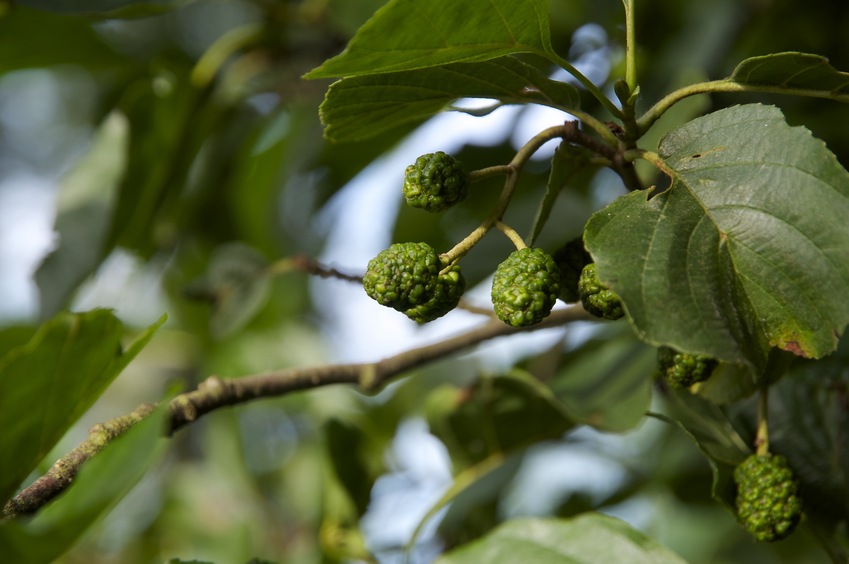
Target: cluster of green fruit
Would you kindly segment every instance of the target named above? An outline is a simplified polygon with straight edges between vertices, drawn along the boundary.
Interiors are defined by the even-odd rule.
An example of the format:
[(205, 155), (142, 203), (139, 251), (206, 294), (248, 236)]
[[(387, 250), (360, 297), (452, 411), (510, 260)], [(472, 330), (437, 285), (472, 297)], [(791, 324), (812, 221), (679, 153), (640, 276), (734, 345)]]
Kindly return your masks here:
[[(537, 324), (548, 316), (558, 298), (568, 303), (580, 301), (588, 313), (600, 318), (614, 320), (624, 317), (623, 305), (618, 295), (600, 281), (594, 263), (579, 237), (550, 254), (538, 248), (523, 247), (513, 252), (497, 266), (492, 281), (491, 298), (496, 316), (511, 327), (525, 327)], [(429, 244), (406, 242), (392, 245), (370, 261), (363, 282), (366, 293), (382, 305), (398, 310), (416, 322), (425, 323), (440, 317), (457, 307), (465, 288), (465, 282), (458, 264), (439, 254)], [(735, 469), (734, 476), (737, 492), (737, 515), (744, 527), (758, 540), (772, 541), (784, 538), (794, 530), (801, 517), (801, 507), (796, 489), (796, 481), (784, 457), (766, 454), (757, 454), (749, 457)], [(431, 212), (440, 212), (464, 200), (468, 196), (471, 180), (455, 158), (443, 152), (421, 155), (405, 172), (403, 191), (408, 205)], [(718, 366), (717, 360), (705, 355), (684, 353), (662, 345), (658, 350), (657, 359), (660, 376), (673, 387), (687, 389), (708, 379)]]
[[(558, 297), (568, 302), (581, 301), (589, 313), (607, 319), (618, 319), (624, 315), (619, 297), (599, 281), (590, 257), (579, 238), (551, 255), (539, 248), (523, 247), (513, 252), (497, 267), (493, 276), (491, 296), (497, 318), (514, 327), (525, 327), (538, 324), (549, 315)], [(446, 314), (457, 306), (466, 286), (459, 265), (448, 261), (427, 244), (407, 242), (394, 244), (370, 261), (363, 282), (366, 293), (382, 305), (398, 310), (419, 323), (429, 322)], [(468, 195), (471, 182), (459, 161), (443, 151), (420, 156), (405, 172), (403, 190), (406, 201), (411, 206), (431, 212), (442, 211), (464, 200)]]

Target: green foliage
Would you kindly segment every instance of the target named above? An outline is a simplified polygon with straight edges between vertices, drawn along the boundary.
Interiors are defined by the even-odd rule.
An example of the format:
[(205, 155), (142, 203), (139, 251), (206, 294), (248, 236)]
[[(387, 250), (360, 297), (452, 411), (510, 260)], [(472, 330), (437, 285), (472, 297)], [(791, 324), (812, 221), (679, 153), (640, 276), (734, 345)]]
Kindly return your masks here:
[[(227, 562), (433, 560), (444, 562), (681, 562), (707, 562), (849, 561), (849, 470), (846, 409), (849, 356), (849, 181), (846, 130), (849, 93), (843, 19), (815, 6), (637, 0), (569, 3), (528, 0), (255, 1), (27, 0), (0, 6), (0, 80), (3, 165), (59, 179), (54, 247), (36, 271), (41, 323), (0, 328), (0, 497), (5, 502), (74, 448), (88, 426), (163, 396), (175, 379), (187, 391), (113, 440), (83, 465), (72, 486), (30, 516), (0, 523), (0, 554), (15, 561)], [(368, 312), (360, 318), (378, 364), (334, 364), (335, 312), (322, 301), (328, 286), (361, 282), (368, 296), (422, 324), (460, 307), (480, 324), (420, 346), (417, 331), (406, 352), (389, 357)], [(432, 154), (391, 173), (425, 215), (403, 206), (392, 225), (374, 225), (375, 202), (357, 219), (336, 194), (371, 163), (394, 162), (417, 126), (445, 110), (502, 120), (503, 128), (473, 142), (438, 132), (453, 155)], [(395, 243), (366, 265), (317, 263), (330, 227), (356, 219), (364, 231), (348, 236), (371, 246), (377, 233), (393, 233)], [(398, 426), (422, 417), (451, 462), (440, 483), (407, 468)], [(754, 505), (775, 494), (759, 480), (752, 491), (747, 466), (786, 459), (795, 484), (779, 491), (781, 517), (765, 516)], [(404, 498), (388, 519), (375, 521), (391, 476), (432, 488), (420, 507)], [(125, 287), (112, 273), (116, 257), (130, 260), (143, 286), (117, 297), (118, 309), (74, 313)], [(636, 500), (649, 508), (642, 533), (604, 514)], [(463, 292), (492, 275), (492, 310), (460, 301)], [(618, 478), (582, 483), (599, 458)], [(15, 84), (51, 84), (47, 96), (16, 96)], [(546, 502), (543, 518), (516, 518), (533, 501)], [(150, 325), (164, 307), (171, 318), (165, 338), (151, 338), (163, 321)], [(177, 415), (183, 427), (166, 441), (161, 421)], [(578, 307), (552, 308), (558, 299), (624, 324), (599, 323)], [(496, 337), (493, 346), (458, 358), (447, 358)], [(389, 539), (393, 531), (417, 518), (414, 533)], [(756, 543), (736, 521), (738, 514), (758, 538), (782, 543)], [(654, 382), (660, 366), (679, 386)], [(465, 98), (487, 99), (488, 106), (470, 110)], [(151, 467), (166, 442), (172, 456)], [(527, 130), (540, 107), (551, 114)], [(338, 280), (308, 285), (306, 274)], [(543, 319), (561, 328), (532, 332)], [(246, 394), (244, 383), (269, 386)]]
[(42, 510), (31, 520), (18, 519), (0, 524), (0, 552), (11, 561), (23, 564), (49, 562), (59, 557), (78, 541), (80, 537), (122, 499), (144, 476), (156, 459), (162, 454), (164, 446), (163, 423), (167, 410), (163, 407), (154, 412), (106, 447), (83, 468), (75, 479), (75, 486), (58, 500)]
[[(484, 61), (512, 53), (545, 51), (550, 49), (547, 3), (541, 0), (493, 0), (486, 5), (454, 2), (447, 0), (436, 0), (425, 4), (410, 0), (392, 0), (380, 9), (357, 33), (343, 52), (309, 73), (308, 78), (367, 75), (396, 71), (419, 69), (452, 63)], [(491, 17), (491, 9), (500, 14), (498, 18)]]
[(566, 110), (579, 107), (579, 93), (573, 85), (551, 80), (539, 69), (512, 56), (505, 56), (486, 61), (471, 63), (453, 63), (433, 68), (345, 78), (331, 85), (320, 109), (321, 121), (326, 125), (325, 136), (332, 141), (357, 141), (373, 137), (384, 131), (409, 123), (418, 123), (446, 109), (452, 109), (450, 103), (460, 98), (490, 98), (505, 104), (521, 104), (532, 102)]
[[(575, 180), (590, 170), (590, 152), (583, 147), (562, 143), (556, 150), (551, 162), (551, 167), (545, 195), (539, 204), (528, 239), (531, 245), (535, 244), (550, 216), (564, 188), (569, 184), (576, 184)], [(571, 284), (571, 274), (568, 274), (567, 283), (573, 288), (577, 283), (577, 273), (575, 277), (575, 284)], [(576, 301), (577, 297), (570, 299), (562, 298), (566, 301)], [(564, 265), (568, 273), (570, 269), (569, 265)], [(555, 258), (560, 268), (560, 262)], [(564, 288), (561, 284), (561, 294)], [(583, 250), (583, 242), (580, 246)]]
[(741, 62), (735, 69), (730, 78), (734, 82), (749, 86), (782, 89), (798, 89), (806, 95), (832, 98), (843, 101), (849, 101), (849, 73), (839, 71), (829, 64), (827, 58), (817, 55), (795, 52), (787, 52), (749, 58)]
[(572, 419), (600, 430), (621, 433), (631, 430), (643, 423), (652, 399), (652, 386), (651, 371), (654, 360), (653, 350), (628, 333), (614, 334), (594, 339), (578, 349), (562, 355), (556, 372), (549, 385), (552, 391)]
[(734, 471), (734, 480), (737, 487), (736, 507), (739, 519), (744, 527), (759, 541), (776, 541), (786, 538), (794, 531), (802, 516), (802, 505), (797, 493), (797, 483), (785, 457), (778, 455), (755, 455), (748, 456)]
[(603, 561), (622, 561), (646, 563), (679, 563), (684, 562), (675, 554), (620, 520), (605, 515), (589, 513), (571, 520), (560, 520), (533, 518), (516, 519), (494, 530), (488, 537), (449, 554), (437, 560), (442, 564), (460, 564), (482, 562), (507, 563), (526, 558), (541, 563), (559, 563), (564, 562), (589, 563)]
[(254, 249), (238, 243), (232, 243), (220, 246), (210, 259), (207, 271), (204, 276), (186, 289), (188, 295), (212, 303), (212, 314), (210, 320), (210, 331), (214, 337), (219, 338), (232, 334), (245, 326), (248, 322), (267, 301), (270, 290), (270, 270), (269, 265), (262, 255)]
[(573, 427), (574, 423), (550, 391), (527, 374), (516, 372), (505, 376), (478, 379), (469, 389), (463, 390), (444, 388), (435, 392), (428, 400), (428, 419), (434, 433), (441, 438), (456, 459), (464, 465), (480, 463), (493, 456), (503, 456), (524, 448), (538, 440), (558, 437)]
[(499, 264), (493, 276), (491, 296), (496, 315), (507, 324), (516, 327), (523, 327), (538, 324), (549, 315), (559, 293), (560, 276), (558, 267), (550, 255), (541, 249), (527, 247), (515, 251)]
[(843, 249), (833, 241), (849, 241), (849, 228), (840, 218), (849, 213), (849, 175), (821, 142), (802, 127), (789, 127), (777, 108), (754, 104), (721, 110), (695, 120), (667, 135), (661, 142), (657, 164), (672, 178), (672, 187), (661, 193), (633, 192), (598, 212), (587, 224), (585, 240), (602, 280), (611, 280), (611, 288), (619, 293), (638, 332), (648, 343), (671, 346), (683, 351), (699, 351), (724, 361), (747, 364), (754, 370), (763, 369), (769, 347), (778, 347), (806, 357), (818, 358), (834, 350), (837, 336), (849, 320), (849, 304), (838, 296), (846, 296), (849, 263), (840, 259)]
[(123, 113), (117, 111), (110, 114), (101, 124), (88, 152), (64, 178), (60, 191), (57, 216), (54, 227), (60, 238), (60, 244), (44, 259), (35, 275), (40, 294), (41, 316), (45, 319), (61, 311), (74, 291), (91, 273), (100, 264), (111, 217), (121, 180), (126, 171), (130, 123)]
[(4, 502), (9, 499), (21, 483), (80, 416), (87, 411), (109, 385), (144, 346), (164, 319), (150, 328), (125, 350), (121, 344), (123, 337), (122, 323), (110, 311), (96, 310), (82, 314), (63, 313), (45, 323), (27, 343), (7, 351), (0, 360), (0, 425), (4, 430), (0, 439), (0, 449), (7, 455), (0, 458), (0, 499)]
[[(89, 23), (83, 19), (46, 13), (24, 6), (17, 6), (11, 10), (5, 4), (0, 19), (0, 69), (4, 73), (22, 69), (72, 64), (80, 65), (93, 70), (116, 69), (125, 62), (98, 34)], [(31, 32), (35, 28), (44, 33), (42, 40), (37, 49), (19, 49), (20, 45), (28, 44), (31, 40)]]

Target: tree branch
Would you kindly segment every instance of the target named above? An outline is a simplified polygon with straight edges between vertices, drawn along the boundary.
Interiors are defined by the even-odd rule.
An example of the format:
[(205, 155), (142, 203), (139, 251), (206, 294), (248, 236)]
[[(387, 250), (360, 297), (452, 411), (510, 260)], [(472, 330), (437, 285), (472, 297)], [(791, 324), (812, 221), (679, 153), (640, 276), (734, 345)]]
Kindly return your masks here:
[[(540, 329), (555, 327), (575, 321), (594, 319), (577, 305), (563, 310), (556, 310), (540, 324), (524, 328), (513, 328), (496, 319), (449, 339), (403, 352), (372, 363), (356, 363), (292, 369), (225, 380), (212, 376), (203, 381), (196, 390), (179, 395), (170, 400), (167, 433), (170, 435), (204, 415), (220, 408), (249, 402), (256, 399), (278, 397), (292, 392), (337, 384), (354, 384), (367, 393), (374, 393), (390, 380), (413, 368), (441, 359), (493, 338)], [(47, 472), (9, 501), (3, 509), (3, 520), (35, 512), (70, 485), (82, 465), (107, 445), (153, 412), (156, 405), (145, 403), (129, 414), (93, 426), (85, 440), (55, 463)]]

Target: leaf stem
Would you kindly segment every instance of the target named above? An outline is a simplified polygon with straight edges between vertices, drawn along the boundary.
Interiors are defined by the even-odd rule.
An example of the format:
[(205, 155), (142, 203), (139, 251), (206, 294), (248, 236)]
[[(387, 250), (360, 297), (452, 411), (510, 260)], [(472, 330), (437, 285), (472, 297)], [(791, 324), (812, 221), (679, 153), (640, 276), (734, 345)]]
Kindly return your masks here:
[(608, 112), (613, 116), (621, 119), (622, 113), (620, 109), (591, 81), (582, 73), (570, 63), (555, 53), (547, 51), (537, 53), (561, 67), (578, 80), (587, 90), (591, 95), (597, 99)]
[(623, 0), (625, 11), (626, 37), (626, 51), (625, 55), (626, 61), (626, 74), (625, 78), (630, 91), (633, 93), (636, 89), (638, 84), (637, 75), (636, 52), (635, 25), (635, 11), (634, 0)]
[(470, 182), (473, 183), (498, 175), (509, 175), (512, 170), (509, 165), (497, 165), (469, 172), (467, 176)]
[(671, 106), (687, 97), (699, 94), (725, 92), (729, 93), (738, 92), (751, 92), (803, 96), (828, 99), (841, 102), (849, 102), (849, 94), (837, 94), (831, 91), (799, 88), (790, 88), (778, 86), (746, 84), (735, 81), (730, 78), (725, 79), (698, 83), (681, 88), (672, 92), (663, 98), (646, 111), (637, 121), (638, 135), (643, 135)]
[(755, 441), (756, 455), (760, 456), (764, 456), (768, 455), (770, 451), (769, 447), (768, 424), (768, 387), (762, 387), (759, 392), (758, 405), (758, 421)]
[(565, 111), (578, 119), (585, 125), (591, 128), (599, 135), (609, 147), (614, 148), (619, 147), (619, 140), (611, 131), (607, 125), (593, 116), (584, 112), (569, 109)]

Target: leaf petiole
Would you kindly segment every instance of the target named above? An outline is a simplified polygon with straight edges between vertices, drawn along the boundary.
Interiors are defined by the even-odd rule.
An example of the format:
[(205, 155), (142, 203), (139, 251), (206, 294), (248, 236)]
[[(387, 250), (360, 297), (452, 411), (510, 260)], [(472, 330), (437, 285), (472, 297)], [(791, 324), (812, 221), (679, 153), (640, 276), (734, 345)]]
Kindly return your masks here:
[(840, 102), (849, 102), (849, 94), (838, 93), (828, 90), (819, 90), (815, 89), (741, 83), (730, 78), (698, 83), (675, 90), (656, 103), (643, 114), (637, 121), (638, 136), (642, 136), (671, 106), (687, 97), (699, 94), (726, 92), (751, 92), (802, 96), (828, 99)]
[(596, 98), (609, 113), (615, 117), (621, 119), (623, 115), (622, 111), (600, 90), (601, 89), (570, 63), (555, 53), (548, 51), (542, 51), (537, 53), (553, 63), (561, 67), (574, 77), (592, 95)]
[(638, 84), (637, 77), (636, 54), (635, 23), (635, 11), (634, 0), (623, 0), (625, 11), (626, 37), (626, 74), (625, 78), (630, 91), (635, 92)]

